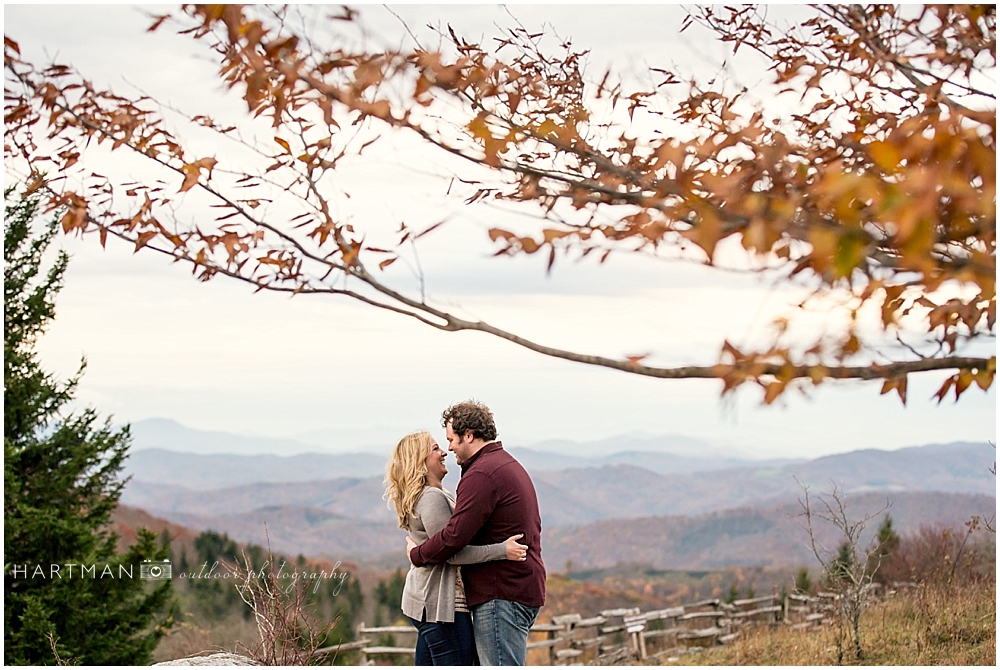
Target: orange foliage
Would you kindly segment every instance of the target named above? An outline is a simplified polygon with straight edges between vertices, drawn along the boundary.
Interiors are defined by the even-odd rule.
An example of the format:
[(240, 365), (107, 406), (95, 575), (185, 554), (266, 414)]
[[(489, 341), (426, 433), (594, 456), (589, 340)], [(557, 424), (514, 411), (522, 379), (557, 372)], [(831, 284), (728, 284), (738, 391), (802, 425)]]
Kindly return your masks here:
[[(662, 378), (720, 377), (726, 393), (749, 381), (762, 387), (764, 403), (772, 403), (794, 384), (820, 384), (826, 379), (883, 379), (882, 391), (906, 400), (907, 374), (929, 370), (952, 370), (937, 396), (993, 384), (996, 358), (960, 356), (962, 343), (995, 332), (995, 97), (995, 8), (991, 6), (823, 6), (793, 30), (774, 30), (754, 7), (696, 9), (688, 18), (710, 28), (735, 50), (754, 49), (771, 60), (778, 94), (799, 96), (794, 116), (774, 121), (742, 92), (731, 95), (693, 81), (685, 96), (668, 97), (661, 86), (677, 86), (683, 78), (669, 69), (653, 69), (659, 88), (629, 91), (608, 74), (597, 87), (583, 77), (584, 54), (567, 43), (546, 51), (543, 35), (512, 29), (491, 47), (467, 41), (448, 29), (446, 50), (350, 51), (334, 43), (322, 50), (278, 10), (236, 5), (187, 5), (176, 16), (158, 17), (151, 30), (176, 23), (217, 55), (221, 80), (241, 93), (249, 116), (270, 119), (274, 141), (251, 146), (265, 162), (252, 168), (229, 156), (193, 158), (145, 101), (96, 89), (68, 66), (37, 67), (23, 60), (16, 42), (5, 37), (7, 159), (22, 162), (32, 189), (45, 188), (52, 208), (63, 208), (63, 230), (110, 234), (189, 263), (202, 281), (221, 273), (265, 290), (343, 295), (404, 314), (443, 330), (480, 330), (550, 356)], [(646, 364), (643, 356), (615, 359), (550, 348), (479, 321), (467, 321), (388, 284), (384, 274), (400, 250), (368, 248), (364, 232), (336, 219), (323, 179), (337, 173), (340, 160), (397, 131), (416, 134), (428, 145), (497, 175), (496, 186), (468, 180), (467, 202), (489, 197), (539, 209), (547, 218), (528, 236), (496, 228), (488, 233), (498, 254), (547, 254), (550, 267), (558, 255), (669, 250), (713, 266), (721, 241), (738, 240), (758, 270), (781, 271), (786, 280), (807, 276), (816, 291), (803, 307), (835, 301), (847, 307), (852, 321), (841, 331), (794, 349), (779, 335), (770, 347), (745, 352), (726, 342), (717, 364), (667, 369)], [(152, 162), (177, 178), (168, 185), (127, 183), (127, 176), (84, 174), (79, 157), (102, 143)], [(211, 200), (217, 214), (214, 230), (171, 218), (179, 194), (196, 190)], [(858, 326), (859, 311), (868, 304), (881, 311), (881, 339), (895, 337), (914, 354), (886, 359)], [(277, 191), (298, 197), (301, 208), (286, 218), (257, 208)], [(921, 342), (902, 343), (900, 320), (921, 318), (926, 332)], [(242, 141), (207, 117), (193, 114), (189, 122)], [(642, 113), (662, 128), (644, 134), (634, 122)], [(35, 132), (60, 145), (57, 154), (38, 148)], [(63, 177), (72, 174), (87, 186), (75, 191)], [(355, 131), (362, 122), (376, 131), (373, 139)], [(348, 23), (358, 20), (350, 10), (333, 18)], [(685, 140), (668, 130), (683, 127)]]

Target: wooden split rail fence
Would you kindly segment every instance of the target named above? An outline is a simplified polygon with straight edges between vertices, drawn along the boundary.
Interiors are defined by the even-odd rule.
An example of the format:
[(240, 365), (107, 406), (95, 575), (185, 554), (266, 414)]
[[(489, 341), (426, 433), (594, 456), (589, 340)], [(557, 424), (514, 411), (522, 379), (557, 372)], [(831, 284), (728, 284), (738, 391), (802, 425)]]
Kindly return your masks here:
[[(802, 630), (830, 624), (835, 614), (838, 595), (820, 592), (815, 596), (788, 593), (781, 605), (777, 594), (725, 603), (716, 598), (675, 607), (644, 612), (637, 608), (606, 609), (598, 615), (586, 618), (579, 614), (554, 615), (550, 621), (533, 625), (527, 646), (530, 664), (568, 665), (588, 662), (603, 665), (630, 659), (645, 659), (679, 653), (682, 649), (720, 645), (735, 639), (743, 628), (756, 625), (785, 625)], [(356, 628), (358, 640), (317, 650), (317, 655), (358, 650), (358, 665), (374, 665), (375, 658), (397, 655), (415, 657), (416, 628), (409, 626), (391, 626), (369, 627), (362, 623)], [(403, 636), (412, 646), (372, 646), (374, 636)], [(871, 586), (873, 598), (888, 596), (899, 589), (916, 588), (916, 584), (894, 583), (886, 593), (881, 593), (879, 585)], [(548, 652), (539, 657), (539, 649)]]
[[(789, 594), (785, 597), (783, 610), (784, 614), (783, 623), (790, 625), (792, 629), (806, 629), (818, 627), (832, 622), (840, 595), (827, 592), (819, 592), (815, 597), (803, 594)], [(879, 583), (871, 583), (865, 586), (867, 597), (873, 600), (878, 600), (886, 598), (901, 590), (908, 590), (917, 588), (917, 584), (910, 582), (894, 582), (887, 586)]]

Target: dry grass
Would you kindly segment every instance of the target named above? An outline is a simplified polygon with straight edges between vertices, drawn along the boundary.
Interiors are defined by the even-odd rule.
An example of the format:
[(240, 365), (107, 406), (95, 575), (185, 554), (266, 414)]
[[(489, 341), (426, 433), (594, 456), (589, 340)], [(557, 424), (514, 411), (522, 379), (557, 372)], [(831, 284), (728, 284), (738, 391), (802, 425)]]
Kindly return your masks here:
[[(864, 657), (856, 664), (870, 665), (977, 665), (996, 666), (996, 582), (963, 585), (928, 585), (909, 593), (902, 593), (863, 612), (861, 622)], [(684, 665), (829, 665), (838, 663), (837, 631), (833, 628), (808, 632), (792, 631), (784, 628), (750, 630), (728, 646), (698, 654), (682, 656), (676, 663)], [(842, 658), (845, 664), (855, 664), (853, 656), (845, 651)]]

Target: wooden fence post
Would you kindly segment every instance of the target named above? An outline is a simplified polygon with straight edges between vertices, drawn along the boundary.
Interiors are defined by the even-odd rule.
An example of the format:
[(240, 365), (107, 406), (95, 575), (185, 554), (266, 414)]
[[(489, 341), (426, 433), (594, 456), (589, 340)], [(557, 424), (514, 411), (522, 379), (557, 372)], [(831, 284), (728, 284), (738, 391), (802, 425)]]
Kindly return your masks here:
[(640, 613), (623, 617), (623, 623), (626, 633), (631, 634), (633, 644), (633, 648), (640, 660), (644, 660), (646, 656), (645, 640), (642, 634), (645, 630), (647, 626), (646, 616)]
[[(365, 666), (369, 665), (367, 655), (364, 648), (363, 646), (359, 651), (359, 666)], [(364, 622), (360, 622), (356, 629), (358, 639), (362, 639), (362, 631), (364, 630), (365, 626)]]

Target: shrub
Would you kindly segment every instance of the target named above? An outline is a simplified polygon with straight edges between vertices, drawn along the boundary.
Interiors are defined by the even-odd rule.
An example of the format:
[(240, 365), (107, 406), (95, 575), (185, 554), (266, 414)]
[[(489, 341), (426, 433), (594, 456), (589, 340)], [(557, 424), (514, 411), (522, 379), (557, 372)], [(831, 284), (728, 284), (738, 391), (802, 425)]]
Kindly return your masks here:
[(916, 533), (902, 537), (898, 547), (886, 557), (880, 570), (882, 577), (886, 583), (899, 582), (942, 583), (951, 582), (972, 583), (995, 578), (995, 535), (979, 530), (978, 525), (971, 521), (959, 530), (942, 524), (921, 526)]

